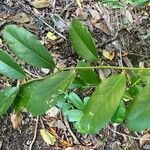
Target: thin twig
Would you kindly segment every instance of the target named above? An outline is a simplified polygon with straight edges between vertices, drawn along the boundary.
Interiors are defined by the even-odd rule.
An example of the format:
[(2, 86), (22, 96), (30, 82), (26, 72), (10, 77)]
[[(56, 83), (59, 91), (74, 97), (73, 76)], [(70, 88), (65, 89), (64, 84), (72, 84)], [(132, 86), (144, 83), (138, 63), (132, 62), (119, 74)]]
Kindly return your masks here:
[(150, 70), (150, 68), (141, 68), (137, 67), (139, 68), (132, 67), (128, 67), (114, 66), (91, 66), (87, 67), (70, 67), (62, 68), (61, 71), (68, 70), (79, 70), (94, 69), (108, 69), (123, 70), (132, 70), (136, 71), (141, 70)]
[(33, 16), (44, 24), (51, 29), (51, 31), (55, 33), (61, 37), (65, 39), (66, 39), (66, 37), (62, 35), (62, 34), (58, 32), (44, 20), (45, 19), (39, 16), (34, 15), (32, 12), (32, 11), (29, 10), (28, 9), (25, 5), (20, 2), (18, 3), (21, 4), (26, 10), (27, 8), (27, 11), (29, 11)]
[(68, 122), (66, 118), (65, 117), (64, 115), (64, 122), (69, 132), (73, 138), (74, 140), (75, 145), (76, 144), (80, 144), (79, 140), (77, 138), (72, 131)]
[(48, 27), (52, 30), (51, 31), (55, 33), (66, 40), (66, 37), (62, 35), (62, 34), (58, 32), (51, 26), (42, 18), (38, 16), (35, 16), (35, 17)]
[[(119, 132), (118, 132), (114, 130), (110, 127), (108, 125), (108, 127), (111, 131), (116, 133), (116, 134), (130, 138), (134, 139), (135, 140), (141, 140), (141, 138), (139, 137), (140, 138), (132, 136)], [(150, 141), (150, 138), (142, 138), (142, 140), (145, 140)]]
[(117, 31), (114, 37), (111, 38), (104, 42), (97, 44), (97, 48), (102, 48), (106, 46), (106, 45), (111, 43), (116, 40), (117, 40), (117, 39), (119, 35), (118, 32), (120, 31)]
[(32, 150), (33, 145), (35, 141), (37, 135), (37, 131), (38, 127), (39, 116), (37, 116), (36, 123), (35, 127), (34, 136), (31, 143), (29, 147), (29, 150)]

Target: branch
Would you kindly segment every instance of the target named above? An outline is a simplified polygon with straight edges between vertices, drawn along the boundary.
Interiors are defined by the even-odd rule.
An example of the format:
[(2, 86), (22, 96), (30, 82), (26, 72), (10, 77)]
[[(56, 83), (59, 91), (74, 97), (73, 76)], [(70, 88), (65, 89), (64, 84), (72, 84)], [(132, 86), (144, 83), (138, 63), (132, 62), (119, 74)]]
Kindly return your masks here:
[(150, 70), (150, 68), (146, 68), (134, 67), (126, 67), (112, 66), (90, 66), (86, 67), (69, 67), (60, 69), (60, 71), (71, 70), (79, 70), (94, 69), (108, 69), (123, 70), (135, 70), (133, 71), (142, 70)]

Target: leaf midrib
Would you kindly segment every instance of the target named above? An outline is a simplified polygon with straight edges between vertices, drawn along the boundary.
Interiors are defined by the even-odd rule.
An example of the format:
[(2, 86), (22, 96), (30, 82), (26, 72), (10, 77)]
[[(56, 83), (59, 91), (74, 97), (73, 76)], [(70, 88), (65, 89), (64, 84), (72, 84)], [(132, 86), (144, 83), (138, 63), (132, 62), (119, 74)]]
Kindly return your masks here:
[[(73, 29), (75, 30), (75, 34), (79, 37), (80, 40), (90, 52), (97, 60), (97, 56), (96, 58), (95, 54), (92, 53), (91, 49), (88, 48), (85, 42), (84, 42), (79, 34), (76, 33), (78, 33), (72, 24)], [(92, 43), (93, 43), (93, 42), (92, 41)]]
[[(45, 62), (47, 62), (45, 63), (51, 65), (49, 66), (54, 66), (54, 65), (46, 60), (41, 56), (36, 53), (36, 51), (33, 51), (28, 47), (29, 46), (23, 43), (22, 42), (22, 41), (15, 36), (12, 35), (10, 31), (10, 34), (8, 31), (4, 31), (6, 32), (15, 40), (19, 41), (20, 45), (21, 45), (28, 48), (29, 51), (34, 54)], [(10, 45), (11, 47), (11, 44)]]
[[(76, 74), (73, 74), (71, 75), (60, 83), (60, 84), (56, 86), (52, 89), (51, 90), (50, 92), (52, 93), (54, 90), (65, 82), (67, 81), (65, 80), (67, 80), (73, 76), (74, 75)], [(30, 96), (30, 98), (33, 97), (33, 93), (35, 92), (32, 92)], [(35, 90), (40, 86), (43, 84), (41, 82)], [(44, 100), (47, 96), (44, 96), (46, 97), (43, 97)], [(50, 98), (51, 98), (51, 97), (50, 96)]]
[[(111, 92), (112, 94), (112, 91), (122, 79), (123, 77), (123, 75), (120, 79), (120, 80), (117, 81), (115, 85), (114, 83), (113, 89), (112, 87), (111, 89), (108, 93), (107, 96), (108, 98), (108, 94), (109, 96)], [(89, 122), (90, 122), (91, 125), (91, 120), (93, 119), (95, 115), (94, 115), (92, 116), (91, 117), (91, 118)], [(95, 113), (96, 114), (97, 114), (100, 107), (101, 107), (100, 105), (98, 109)], [(101, 105), (107, 102), (105, 101), (104, 100), (101, 104)]]

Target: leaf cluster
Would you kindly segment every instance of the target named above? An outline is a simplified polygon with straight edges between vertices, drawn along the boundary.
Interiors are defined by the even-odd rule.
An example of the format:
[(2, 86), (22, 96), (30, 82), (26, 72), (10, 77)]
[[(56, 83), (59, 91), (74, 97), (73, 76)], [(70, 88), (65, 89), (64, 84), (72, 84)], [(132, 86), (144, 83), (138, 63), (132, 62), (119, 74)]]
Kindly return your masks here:
[[(89, 134), (98, 132), (102, 128), (109, 122), (120, 123), (124, 123), (132, 130), (138, 131), (146, 129), (150, 127), (150, 91), (150, 71), (146, 70), (137, 71), (136, 75), (131, 75), (124, 71), (120, 74), (113, 75), (102, 81), (99, 76), (93, 65), (97, 64), (99, 60), (99, 56), (93, 39), (87, 28), (77, 19), (73, 19), (70, 24), (69, 31), (69, 37), (75, 52), (79, 55), (80, 60), (77, 64), (76, 68), (61, 68), (56, 72), (38, 79), (33, 79), (21, 84), (17, 87), (8, 87), (0, 91), (0, 116), (4, 114), (11, 106), (16, 113), (26, 108), (33, 116), (35, 116), (43, 114), (53, 106), (56, 105), (61, 108), (65, 116), (68, 117), (69, 121), (74, 123), (75, 128), (80, 132)], [(25, 29), (14, 25), (7, 25), (3, 31), (3, 38), (9, 46), (11, 51), (20, 59), (28, 64), (41, 68), (47, 68), (54, 70), (56, 65), (47, 49), (37, 40), (35, 36)], [(28, 79), (27, 75), (17, 62), (1, 48), (0, 51), (0, 74), (9, 78), (22, 80), (24, 79)], [(93, 92), (90, 96), (82, 99), (72, 91), (77, 88), (86, 89), (91, 88)]]

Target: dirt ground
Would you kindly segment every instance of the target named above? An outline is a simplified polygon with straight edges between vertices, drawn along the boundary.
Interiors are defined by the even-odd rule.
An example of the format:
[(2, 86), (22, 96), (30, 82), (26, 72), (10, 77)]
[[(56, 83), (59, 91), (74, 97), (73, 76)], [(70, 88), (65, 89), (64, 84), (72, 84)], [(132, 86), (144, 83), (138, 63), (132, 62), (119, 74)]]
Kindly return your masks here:
[[(96, 43), (102, 63), (108, 65), (120, 66), (121, 65), (130, 67), (139, 66), (150, 67), (150, 52), (149, 48), (150, 46), (149, 35), (150, 31), (149, 6), (145, 6), (138, 8), (131, 6), (126, 6), (119, 10), (111, 8), (107, 5), (103, 5), (97, 1), (85, 0), (79, 7), (76, 2), (71, 0), (50, 0), (48, 3), (44, 0), (45, 4), (36, 4), (29, 0), (5, 0), (0, 2), (0, 29), (2, 30), (5, 25), (10, 24), (16, 24), (24, 27), (37, 36), (48, 49), (56, 61), (59, 67), (74, 66), (79, 58), (74, 52), (68, 39), (68, 26), (71, 18), (78, 17), (89, 29)], [(85, 135), (78, 133), (68, 121), (64, 117), (60, 112), (54, 116), (50, 116), (46, 114), (38, 118), (34, 118), (29, 114), (26, 111), (22, 112), (22, 126), (18, 129), (14, 129), (11, 120), (11, 110), (7, 114), (0, 118), (0, 150), (28, 150), (32, 142), (33, 142), (32, 150), (57, 150), (61, 149), (72, 150), (137, 150), (143, 149), (144, 150), (150, 150), (150, 142), (142, 139), (143, 138), (150, 138), (150, 135), (148, 131), (139, 132), (131, 132), (126, 128), (124, 124), (120, 125), (109, 124), (100, 132), (94, 135)], [(40, 129), (44, 127), (51, 133), (58, 138), (53, 146), (48, 146), (43, 140), (40, 134)], [(40, 70), (25, 64), (21, 64), (27, 70), (31, 77), (43, 76), (48, 73), (44, 70)], [(0, 76), (0, 90), (9, 84), (14, 85), (18, 84), (16, 80), (10, 80)], [(54, 41), (47, 38), (47, 34), (49, 31), (54, 32), (58, 38)], [(109, 54), (115, 53), (114, 58), (111, 60), (106, 58), (103, 54), (104, 49), (105, 50), (111, 53)], [(1, 31), (0, 33), (0, 47), (8, 51), (8, 48), (2, 40)], [(104, 73), (107, 77), (112, 73), (107, 69)], [(36, 135), (34, 140), (35, 133)]]

